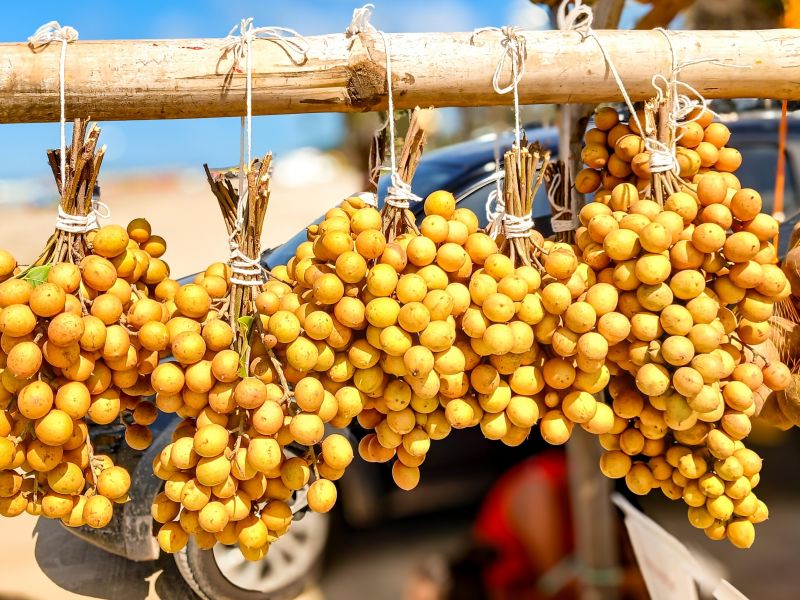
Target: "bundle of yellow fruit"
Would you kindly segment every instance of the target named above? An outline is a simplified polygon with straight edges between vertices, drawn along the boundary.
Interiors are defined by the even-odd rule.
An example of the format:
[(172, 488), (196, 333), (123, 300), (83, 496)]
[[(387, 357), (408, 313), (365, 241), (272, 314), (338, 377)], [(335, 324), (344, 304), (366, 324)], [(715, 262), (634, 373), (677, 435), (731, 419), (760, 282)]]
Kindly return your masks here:
[(249, 172), (246, 196), (240, 197), (225, 174), (207, 174), (231, 235), (233, 253), (229, 264), (215, 263), (192, 282), (179, 288), (168, 302), (169, 321), (153, 325), (147, 336), (161, 341), (176, 360), (159, 365), (150, 376), (159, 409), (185, 417), (154, 464), (154, 473), (165, 481), (165, 489), (153, 501), (152, 516), (162, 525), (156, 537), (166, 552), (180, 551), (192, 536), (199, 547), (210, 548), (216, 543), (237, 544), (247, 560), (259, 560), (265, 556), (271, 543), (286, 532), (293, 521), (292, 498), (314, 478), (306, 493), (310, 509), (327, 513), (337, 499), (333, 480), (339, 478), (354, 456), (349, 440), (337, 433), (325, 437), (324, 425), (337, 416), (339, 404), (315, 377), (294, 378), (291, 391), (272, 350), (283, 352), (302, 367), (315, 366), (317, 348), (300, 335), (300, 324), (294, 311), (300, 308), (299, 299), (287, 284), (275, 279), (265, 282), (259, 264), (261, 231), (268, 203), (270, 155), (254, 162)]
[[(329, 211), (320, 226), (309, 229), (309, 241), (301, 245), (284, 270), (274, 272), (292, 282), (292, 293), (281, 302), (294, 299), (293, 321), (303, 332), (295, 342), (275, 348), (289, 381), (298, 387), (308, 380), (307, 373), (317, 372), (326, 396), (335, 399), (332, 426), (345, 428), (355, 417), (364, 428), (375, 431), (361, 439), (360, 453), (366, 460), (384, 462), (398, 456), (392, 470), (396, 483), (407, 490), (417, 486), (420, 464), (424, 461), (431, 439), (442, 439), (451, 429), (439, 404), (440, 375), (452, 394), (459, 394), (465, 359), (455, 341), (454, 296), (445, 291), (457, 284), (450, 282), (468, 261), (463, 245), (478, 226), (473, 214), (466, 222), (456, 219), (453, 196), (438, 194), (425, 205), (437, 204), (439, 213), (418, 232), (411, 212), (401, 206), (389, 206), (382, 214), (356, 197)], [(425, 138), (419, 110), (414, 112), (400, 162), (400, 177), (410, 182)], [(270, 316), (270, 332), (277, 333)], [(435, 227), (435, 240), (427, 235)]]
[[(539, 429), (546, 442), (562, 445), (568, 440), (576, 423), (595, 434), (607, 433), (615, 422), (611, 410), (592, 396), (608, 384), (609, 372), (605, 365), (608, 342), (592, 328), (596, 312), (603, 312), (606, 299), (599, 293), (593, 270), (577, 258), (573, 245), (543, 239), (532, 227), (530, 217), (533, 199), (548, 169), (549, 155), (535, 146), (507, 151), (505, 158), (505, 184), (501, 209), (488, 229), (501, 241), (500, 252), (486, 258), (482, 269), (473, 273), (469, 286), (472, 304), (460, 324), (483, 362), (472, 371), (471, 385), (485, 414), (481, 429), (490, 439), (508, 431), (521, 442), (525, 439), (540, 415)], [(540, 155), (544, 162), (537, 171)]]
[[(148, 446), (153, 437), (148, 427), (158, 415), (155, 405), (143, 398), (152, 392), (147, 378), (164, 353), (143, 346), (136, 334), (146, 323), (167, 320), (162, 298), (177, 283), (168, 279), (168, 266), (159, 258), (166, 250), (164, 239), (151, 235), (150, 226), (144, 219), (133, 220), (126, 229), (115, 225), (97, 228), (96, 218), (92, 217), (94, 188), (104, 149), (97, 149), (99, 129), (77, 121), (74, 142), (67, 155), (57, 228), (37, 262), (22, 270), (8, 252), (0, 252), (0, 317), (2, 370), (0, 392), (0, 515), (13, 517), (23, 512), (61, 519), (68, 526), (104, 527), (111, 520), (114, 503), (126, 502), (131, 476), (106, 456), (93, 454), (87, 423), (109, 424), (119, 420), (127, 425), (125, 437), (131, 447), (140, 451)], [(57, 182), (61, 180), (58, 152), (49, 152)]]
[[(756, 190), (743, 189), (733, 173), (741, 163), (739, 151), (726, 146), (731, 133), (707, 111), (698, 109), (672, 133), (655, 126), (651, 111), (639, 113), (633, 123), (623, 124), (614, 109), (602, 108), (595, 114), (595, 128), (587, 132), (583, 158), (588, 167), (579, 173), (575, 184), (584, 192), (595, 191), (595, 201), (582, 208), (576, 241), (584, 261), (594, 269), (606, 309), (586, 319), (586, 326), (607, 341), (614, 428), (599, 439), (607, 451), (600, 464), (605, 475), (624, 479), (633, 493), (644, 494), (659, 486), (667, 497), (684, 500), (689, 506), (689, 520), (715, 540), (727, 537), (735, 546), (748, 547), (754, 539), (753, 524), (766, 519), (766, 506), (751, 492), (759, 480), (760, 458), (742, 444), (763, 399), (756, 393), (764, 384), (771, 390), (783, 390), (790, 382), (790, 371), (781, 362), (766, 362), (757, 347), (768, 339), (774, 304), (790, 294), (790, 286), (778, 263), (773, 240), (779, 231), (777, 221), (762, 212), (761, 198)], [(677, 142), (675, 167), (668, 164), (651, 169), (651, 152), (664, 152), (641, 136)]]

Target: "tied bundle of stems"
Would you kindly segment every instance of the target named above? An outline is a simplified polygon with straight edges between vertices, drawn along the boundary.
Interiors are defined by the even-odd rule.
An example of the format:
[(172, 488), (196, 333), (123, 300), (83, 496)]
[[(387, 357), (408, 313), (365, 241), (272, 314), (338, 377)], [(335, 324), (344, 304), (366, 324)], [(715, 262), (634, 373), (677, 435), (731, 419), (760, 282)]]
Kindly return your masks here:
[[(105, 152), (105, 146), (97, 148), (100, 130), (97, 124), (90, 124), (87, 119), (75, 119), (71, 144), (66, 151), (64, 186), (62, 190), (60, 149), (52, 149), (47, 152), (48, 160), (54, 176), (60, 197), (59, 206), (66, 215), (78, 217), (86, 217), (92, 209), (92, 200), (100, 168)], [(85, 256), (89, 250), (84, 232), (71, 232), (58, 228), (49, 238), (42, 252), (29, 268), (63, 262), (78, 264)]]
[[(542, 236), (533, 229), (532, 214), (533, 200), (543, 181), (550, 155), (549, 151), (543, 149), (538, 142), (529, 145), (524, 137), (520, 148), (514, 147), (505, 153), (504, 160), (505, 173), (503, 190), (504, 200), (504, 213), (495, 225), (503, 228), (499, 231), (494, 232), (501, 252), (510, 257), (516, 266), (532, 266), (541, 267), (537, 255), (541, 253)], [(509, 229), (511, 222), (519, 220), (529, 223), (527, 231), (517, 232)]]
[[(273, 156), (269, 153), (262, 159), (254, 159), (246, 175), (246, 190), (237, 190), (234, 183), (237, 179), (238, 169), (212, 173), (206, 164), (204, 167), (211, 189), (218, 201), (230, 239), (244, 256), (253, 261), (260, 260), (260, 240), (270, 196), (270, 176), (269, 171)], [(260, 329), (260, 320), (252, 317), (257, 313), (255, 301), (263, 286), (265, 273), (262, 269), (258, 274), (234, 274), (235, 278), (247, 281), (255, 281), (256, 285), (249, 285), (233, 282), (230, 289), (226, 310), (227, 319), (235, 334), (236, 349), (245, 360), (244, 364), (249, 364), (246, 356), (251, 334)], [(245, 203), (242, 221), (237, 228), (237, 219), (240, 203)]]
[[(403, 144), (397, 167), (397, 176), (410, 187), (415, 172), (420, 161), (427, 136), (426, 131), (433, 113), (432, 109), (421, 109), (417, 107), (412, 112), (409, 119), (409, 126)], [(391, 190), (381, 211), (382, 219), (382, 229), (388, 243), (399, 236), (410, 231), (419, 234), (414, 213), (408, 208), (395, 206), (390, 203)], [(390, 148), (390, 153), (395, 149)]]
[(571, 183), (569, 177), (569, 169), (563, 160), (549, 161), (543, 169), (545, 186), (553, 217), (552, 222), (555, 240), (559, 242), (574, 244), (575, 236), (575, 218), (572, 197)]
[[(645, 103), (644, 112), (645, 121), (643, 125), (645, 130), (645, 137), (657, 140), (662, 147), (669, 150), (675, 160), (676, 128), (670, 116), (673, 106), (671, 94), (667, 93), (662, 100), (652, 99)], [(663, 171), (652, 172), (651, 177), (649, 194), (651, 198), (657, 202), (662, 208), (665, 200), (672, 194), (681, 190), (686, 184), (679, 176), (675, 169), (671, 168)]]

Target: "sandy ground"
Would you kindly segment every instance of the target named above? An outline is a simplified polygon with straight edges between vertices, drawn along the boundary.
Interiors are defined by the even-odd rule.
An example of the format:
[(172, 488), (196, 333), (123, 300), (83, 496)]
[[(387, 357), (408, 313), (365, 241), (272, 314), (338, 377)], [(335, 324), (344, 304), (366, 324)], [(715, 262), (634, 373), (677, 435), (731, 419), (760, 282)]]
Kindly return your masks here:
[[(167, 239), (168, 249), (165, 258), (170, 265), (172, 276), (179, 277), (203, 269), (210, 264), (227, 258), (227, 236), (216, 199), (211, 192), (202, 172), (176, 175), (170, 174), (144, 180), (115, 176), (103, 181), (102, 200), (111, 210), (111, 218), (100, 222), (126, 225), (132, 218), (145, 217), (150, 221), (153, 232)], [(325, 184), (307, 185), (295, 188), (273, 186), (262, 239), (262, 248), (269, 248), (283, 241), (357, 189), (361, 179), (354, 173), (345, 171), (335, 180)], [(53, 230), (55, 208), (19, 207), (0, 207), (0, 246), (13, 252), (21, 264), (34, 259)]]
[[(43, 520), (38, 527), (36, 519), (26, 515), (15, 519), (0, 519), (0, 535), (4, 541), (0, 546), (0, 600), (70, 600), (80, 598), (107, 598), (115, 600), (139, 600), (159, 598), (174, 600), (192, 597), (180, 591), (180, 585), (159, 579), (163, 567), (158, 563), (132, 563), (114, 558), (74, 538), (57, 524)], [(146, 217), (151, 223), (153, 232), (163, 236), (168, 242), (167, 260), (175, 278), (203, 269), (210, 263), (226, 259), (227, 237), (215, 198), (210, 191), (202, 173), (198, 172), (191, 176), (164, 175), (154, 179), (143, 180), (126, 177), (110, 177), (103, 183), (102, 200), (111, 208), (112, 218), (106, 221), (125, 225), (134, 217)], [(336, 180), (322, 185), (311, 185), (295, 188), (275, 186), (272, 192), (262, 244), (264, 249), (286, 240), (312, 220), (356, 190), (361, 178), (353, 173), (344, 172)], [(21, 264), (34, 259), (53, 229), (54, 209), (29, 207), (4, 207), (0, 212), (0, 247), (11, 250)], [(120, 595), (119, 588), (109, 588), (108, 583), (113, 580), (125, 581), (125, 596)]]

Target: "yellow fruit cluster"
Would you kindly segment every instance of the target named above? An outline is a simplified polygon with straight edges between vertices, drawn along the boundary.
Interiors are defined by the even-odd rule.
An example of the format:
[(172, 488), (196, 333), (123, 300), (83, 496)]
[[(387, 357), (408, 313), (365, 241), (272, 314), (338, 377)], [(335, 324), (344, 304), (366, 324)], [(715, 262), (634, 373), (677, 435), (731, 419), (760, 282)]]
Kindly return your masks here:
[[(609, 106), (595, 111), (594, 121), (595, 127), (587, 131), (581, 157), (586, 167), (577, 173), (574, 184), (576, 189), (583, 194), (595, 193), (597, 199), (606, 198), (619, 184), (629, 183), (638, 191), (644, 191), (651, 185), (650, 153), (638, 125), (646, 126), (646, 116), (644, 111), (638, 111), (636, 117), (628, 123), (621, 122), (617, 111)], [(726, 146), (730, 138), (730, 132), (724, 124), (713, 122), (713, 115), (707, 111), (696, 111), (689, 116), (687, 121), (677, 128), (675, 153), (680, 177), (690, 180), (696, 175), (712, 170), (723, 175), (729, 187), (735, 188), (738, 181), (732, 174), (741, 166), (742, 158), (738, 149)]]
[(731, 133), (707, 112), (697, 113), (677, 129), (677, 157), (682, 183), (664, 198), (663, 206), (651, 198), (656, 175), (649, 175), (649, 156), (635, 124), (620, 123), (616, 110), (605, 108), (596, 112), (596, 128), (587, 132), (583, 158), (587, 166), (575, 182), (581, 191), (595, 191), (595, 201), (582, 208), (576, 240), (582, 259), (591, 266), (608, 300), (608, 309), (586, 323), (608, 343), (609, 392), (616, 425), (599, 439), (606, 450), (600, 467), (608, 477), (624, 478), (631, 492), (643, 495), (658, 487), (671, 499), (683, 499), (689, 506), (689, 521), (713, 539), (728, 538), (735, 546), (750, 547), (754, 538), (753, 525), (767, 518), (766, 506), (751, 492), (759, 480), (760, 458), (742, 443), (750, 431), (760, 389), (782, 390), (790, 383), (790, 371), (783, 363), (759, 361), (757, 345), (767, 340), (774, 304), (790, 294), (790, 285), (779, 266), (773, 241), (778, 234), (778, 222), (763, 212), (758, 191), (742, 188), (734, 172), (742, 162), (738, 151), (726, 146)]
[(109, 424), (123, 418), (127, 426), (125, 437), (131, 447), (140, 451), (149, 445), (153, 437), (148, 427), (157, 417), (156, 407), (144, 397), (152, 393), (148, 378), (164, 353), (144, 346), (136, 333), (147, 323), (166, 321), (163, 290), (178, 284), (168, 279), (168, 266), (160, 259), (167, 247), (162, 237), (151, 235), (149, 222), (137, 218), (126, 228), (110, 224), (84, 235), (90, 252), (77, 263), (58, 262), (21, 270), (9, 252), (0, 252), (0, 365), (0, 516), (16, 516), (23, 512), (61, 519), (68, 526), (104, 527), (112, 517), (113, 504), (127, 501), (130, 475), (106, 456), (93, 454), (86, 423)]
[[(425, 216), (418, 231), (406, 231), (387, 243), (380, 212), (355, 198), (328, 212), (322, 223), (309, 230), (309, 241), (302, 244), (284, 269), (274, 271), (276, 275), (293, 282), (294, 316), (290, 340), (302, 329), (300, 338), (275, 348), (290, 383), (298, 382), (309, 372), (317, 372), (323, 388), (354, 409), (331, 421), (336, 427), (346, 427), (355, 416), (363, 428), (373, 431), (360, 440), (359, 452), (366, 461), (393, 462), (393, 480), (404, 490), (416, 487), (431, 441), (446, 437), (451, 430), (479, 426), (485, 436), (514, 446), (523, 442), (542, 414), (542, 433), (550, 443), (565, 443), (575, 421), (600, 434), (609, 430), (614, 420), (610, 409), (596, 403), (591, 393), (601, 390), (608, 380), (604, 351), (579, 323), (579, 312), (569, 311), (569, 323), (576, 331), (561, 326), (561, 314), (594, 283), (594, 272), (585, 264), (580, 264), (571, 246), (537, 239), (545, 252), (541, 271), (533, 266), (515, 265), (490, 236), (478, 230), (478, 218), (468, 209), (456, 209), (452, 194), (436, 191), (425, 200)], [(553, 341), (563, 355), (550, 358), (538, 345), (550, 346)], [(280, 335), (274, 324), (270, 316), (270, 334)], [(576, 418), (571, 422), (561, 410)]]
[(456, 318), (468, 306), (467, 280), (475, 258), (497, 250), (489, 236), (477, 233), (478, 221), (469, 211), (456, 211), (452, 195), (439, 194), (427, 199), (428, 215), (419, 234), (402, 234), (389, 244), (383, 232), (381, 213), (354, 197), (329, 212), (319, 227), (309, 230), (309, 241), (302, 244), (282, 275), (292, 282), (298, 322), (304, 333), (297, 341), (308, 348), (308, 353), (298, 353), (292, 345), (275, 348), (286, 367), (287, 379), (293, 383), (309, 371), (317, 371), (323, 388), (339, 402), (339, 412), (331, 422), (335, 427), (346, 427), (355, 417), (362, 426), (374, 431), (361, 440), (360, 453), (366, 460), (384, 462), (398, 456), (393, 468), (394, 480), (406, 490), (415, 487), (419, 479), (419, 466), (424, 460), (432, 440), (444, 438), (451, 428), (439, 399), (463, 396), (469, 349), (456, 339)]
[(216, 543), (237, 544), (246, 558), (257, 561), (267, 553), (269, 544), (286, 532), (292, 521), (291, 498), (312, 481), (307, 494), (309, 508), (322, 513), (331, 509), (337, 497), (333, 480), (340, 478), (354, 455), (349, 441), (340, 434), (325, 435), (325, 424), (338, 416), (339, 404), (315, 377), (296, 379), (291, 401), (280, 380), (282, 372), (271, 359), (270, 349), (277, 344), (295, 356), (301, 329), (294, 311), (297, 307), (289, 285), (277, 280), (268, 281), (256, 299), (260, 335), (255, 335), (245, 358), (233, 348), (236, 335), (225, 310), (232, 292), (230, 267), (218, 262), (196, 277), (194, 282), (180, 287), (167, 302), (169, 321), (149, 324), (146, 334), (170, 353), (176, 360), (159, 365), (150, 376), (158, 409), (185, 417), (154, 464), (154, 473), (166, 482), (164, 489), (153, 501), (152, 516), (162, 525), (157, 537), (162, 548), (170, 553), (180, 550), (192, 535), (199, 546), (208, 549)]

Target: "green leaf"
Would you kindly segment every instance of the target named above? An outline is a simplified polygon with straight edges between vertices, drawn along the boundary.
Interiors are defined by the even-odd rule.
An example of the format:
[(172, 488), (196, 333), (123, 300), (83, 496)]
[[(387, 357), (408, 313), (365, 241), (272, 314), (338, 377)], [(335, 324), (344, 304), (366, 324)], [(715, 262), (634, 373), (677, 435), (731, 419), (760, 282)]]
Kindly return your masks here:
[(239, 369), (238, 373), (240, 377), (245, 378), (248, 376), (248, 366), (246, 358), (248, 353), (250, 333), (255, 319), (252, 315), (238, 317), (237, 322), (239, 325), (239, 332), (240, 338), (243, 342), (239, 359)]
[(22, 279), (26, 280), (34, 287), (36, 287), (47, 282), (52, 265), (48, 264), (46, 265), (36, 266), (29, 269), (22, 275)]
[(249, 338), (250, 331), (254, 322), (254, 316), (250, 315), (246, 316), (242, 316), (237, 319), (240, 326), (240, 335), (246, 339), (250, 339)]
[(238, 373), (239, 377), (243, 378), (243, 379), (248, 377), (248, 366), (246, 363), (246, 358), (245, 354), (239, 355), (239, 366)]

